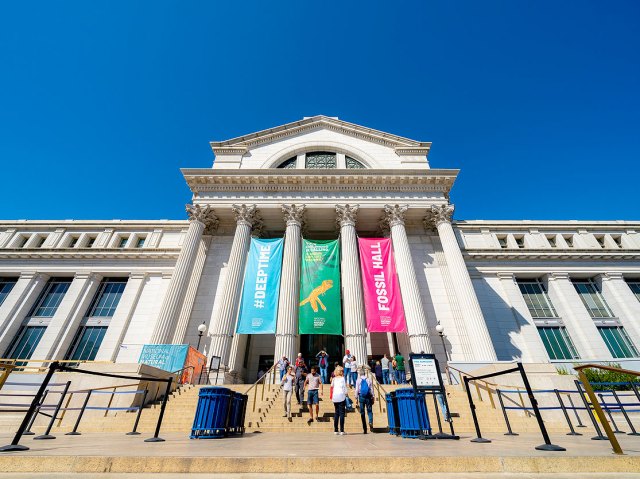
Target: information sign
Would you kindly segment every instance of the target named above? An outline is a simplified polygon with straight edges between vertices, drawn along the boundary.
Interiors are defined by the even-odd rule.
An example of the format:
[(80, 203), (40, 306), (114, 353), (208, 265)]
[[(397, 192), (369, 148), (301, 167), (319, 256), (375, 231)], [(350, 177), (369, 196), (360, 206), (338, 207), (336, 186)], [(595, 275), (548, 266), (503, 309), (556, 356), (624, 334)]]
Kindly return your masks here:
[(444, 390), (438, 362), (434, 354), (410, 354), (410, 361), (411, 379), (413, 388), (417, 390)]

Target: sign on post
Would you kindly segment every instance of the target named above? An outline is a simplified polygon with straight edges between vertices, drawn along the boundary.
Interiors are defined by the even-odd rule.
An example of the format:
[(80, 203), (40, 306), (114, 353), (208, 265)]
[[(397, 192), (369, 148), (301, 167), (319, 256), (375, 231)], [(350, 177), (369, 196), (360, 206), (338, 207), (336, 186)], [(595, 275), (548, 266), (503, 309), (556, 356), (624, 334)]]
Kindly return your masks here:
[(409, 362), (411, 373), (411, 380), (413, 388), (419, 391), (439, 391), (444, 392), (444, 386), (440, 372), (438, 361), (434, 354), (417, 354), (411, 353)]

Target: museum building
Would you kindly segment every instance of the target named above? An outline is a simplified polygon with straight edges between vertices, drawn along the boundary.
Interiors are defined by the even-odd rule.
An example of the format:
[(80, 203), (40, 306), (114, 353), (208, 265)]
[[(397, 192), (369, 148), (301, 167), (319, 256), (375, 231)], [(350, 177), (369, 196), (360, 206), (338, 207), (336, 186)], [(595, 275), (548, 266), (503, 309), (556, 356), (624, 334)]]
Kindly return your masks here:
[[(12, 359), (65, 359), (137, 363), (144, 344), (192, 344), (208, 357), (217, 356), (228, 370), (225, 381), (250, 382), (283, 354), (293, 359), (299, 351), (310, 360), (323, 348), (335, 362), (349, 349), (361, 362), (387, 353), (434, 352), (442, 362), (481, 364), (519, 359), (525, 362), (570, 364), (577, 361), (635, 361), (640, 347), (640, 221), (501, 221), (456, 219), (449, 196), (459, 170), (430, 168), (428, 156), (431, 145), (325, 116), (315, 116), (211, 145), (215, 157), (212, 167), (181, 170), (193, 195), (184, 220), (130, 221), (0, 221), (0, 355)], [(363, 255), (365, 244), (378, 249), (389, 244), (387, 280), (367, 286)], [(371, 303), (388, 312), (387, 301), (396, 308), (374, 327)], [(330, 279), (314, 282), (333, 267)]]

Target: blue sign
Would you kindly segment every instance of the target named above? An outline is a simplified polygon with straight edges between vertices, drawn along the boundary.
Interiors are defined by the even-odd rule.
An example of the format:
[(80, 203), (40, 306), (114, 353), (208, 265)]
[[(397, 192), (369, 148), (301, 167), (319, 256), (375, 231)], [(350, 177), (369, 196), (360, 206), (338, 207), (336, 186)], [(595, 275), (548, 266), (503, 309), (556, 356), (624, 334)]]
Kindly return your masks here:
[(145, 344), (142, 349), (138, 363), (146, 364), (170, 372), (176, 372), (184, 367), (189, 345), (155, 344)]
[(275, 334), (282, 262), (283, 248), (283, 238), (277, 239), (260, 239), (252, 238), (245, 273), (241, 305), (236, 332), (240, 334)]

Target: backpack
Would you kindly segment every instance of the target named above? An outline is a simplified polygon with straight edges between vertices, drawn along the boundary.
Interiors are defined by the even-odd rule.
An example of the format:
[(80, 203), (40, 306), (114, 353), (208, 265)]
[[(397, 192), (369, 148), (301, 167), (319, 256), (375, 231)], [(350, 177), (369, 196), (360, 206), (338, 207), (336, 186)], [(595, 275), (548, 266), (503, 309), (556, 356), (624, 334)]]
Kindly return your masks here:
[(360, 385), (360, 392), (359, 394), (364, 397), (370, 396), (371, 392), (371, 391), (368, 383), (366, 379), (367, 378), (363, 378)]

